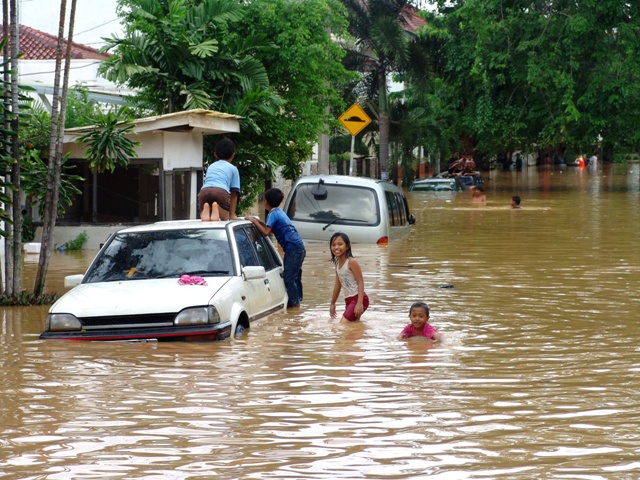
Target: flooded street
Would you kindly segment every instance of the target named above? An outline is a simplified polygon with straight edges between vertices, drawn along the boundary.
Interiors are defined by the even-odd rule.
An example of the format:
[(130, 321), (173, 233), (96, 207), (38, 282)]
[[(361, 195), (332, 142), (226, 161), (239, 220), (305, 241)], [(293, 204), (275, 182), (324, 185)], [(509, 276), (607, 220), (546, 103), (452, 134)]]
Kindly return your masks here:
[[(251, 331), (238, 339), (217, 343), (79, 343), (39, 340), (47, 308), (2, 308), (0, 315), (0, 476), (11, 479), (135, 478), (140, 479), (494, 479), (640, 479), (640, 244), (640, 165), (600, 165), (598, 170), (572, 168), (493, 172), (485, 180), (486, 207), (471, 207), (468, 193), (410, 192), (407, 197), (417, 221), (410, 235), (386, 247), (353, 244), (353, 253), (361, 265), (371, 305), (360, 323), (342, 325), (328, 316), (334, 277), (328, 245), (310, 243), (303, 271), (305, 294), (302, 308), (253, 324)], [(410, 303), (421, 300), (430, 304), (432, 324), (444, 335), (444, 342), (433, 344), (423, 339), (395, 340), (407, 322)], [(84, 272), (95, 252), (69, 252), (53, 254), (46, 290), (63, 293), (63, 275)], [(38, 259), (25, 261), (25, 285), (32, 289)], [(513, 194), (522, 197), (522, 210), (509, 209)]]

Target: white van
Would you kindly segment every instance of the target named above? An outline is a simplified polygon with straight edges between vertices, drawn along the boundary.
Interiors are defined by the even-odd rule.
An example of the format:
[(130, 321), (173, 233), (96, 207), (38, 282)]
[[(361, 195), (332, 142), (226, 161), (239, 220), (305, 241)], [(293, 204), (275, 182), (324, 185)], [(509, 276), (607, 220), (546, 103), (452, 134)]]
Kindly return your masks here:
[(302, 176), (294, 185), (285, 203), (284, 210), (304, 240), (328, 241), (335, 232), (344, 232), (353, 243), (372, 243), (385, 244), (408, 233), (411, 225), (415, 222), (414, 216), (410, 214), (406, 198), (402, 190), (390, 182), (366, 178), (335, 175)]

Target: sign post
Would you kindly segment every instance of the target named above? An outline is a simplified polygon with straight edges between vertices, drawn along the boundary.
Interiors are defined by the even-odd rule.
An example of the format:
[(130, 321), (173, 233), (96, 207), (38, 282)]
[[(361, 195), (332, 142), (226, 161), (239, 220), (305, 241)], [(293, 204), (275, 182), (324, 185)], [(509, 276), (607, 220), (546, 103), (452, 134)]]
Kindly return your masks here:
[(356, 103), (355, 103), (345, 111), (339, 118), (339, 120), (352, 136), (351, 142), (350, 163), (349, 175), (353, 177), (354, 165), (354, 154), (355, 136), (367, 126), (371, 123), (371, 119), (361, 107)]

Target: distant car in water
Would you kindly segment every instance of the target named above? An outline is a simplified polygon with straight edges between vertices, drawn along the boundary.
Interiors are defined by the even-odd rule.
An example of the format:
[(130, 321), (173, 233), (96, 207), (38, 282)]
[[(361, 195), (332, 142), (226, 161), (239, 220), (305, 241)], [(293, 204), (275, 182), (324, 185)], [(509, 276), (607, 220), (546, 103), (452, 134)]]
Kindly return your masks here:
[(345, 232), (353, 243), (370, 243), (385, 244), (408, 233), (416, 218), (410, 214), (408, 203), (402, 189), (390, 182), (367, 178), (336, 175), (301, 176), (293, 186), (283, 208), (304, 240), (328, 241), (335, 232)]
[(435, 177), (427, 178), (415, 180), (410, 186), (409, 191), (414, 191), (419, 192), (423, 191), (428, 192), (455, 192), (463, 190), (463, 188), (458, 179), (458, 177), (443, 178)]
[(260, 234), (253, 224), (247, 220), (216, 222), (203, 222), (199, 220), (161, 222), (123, 229), (112, 235), (101, 249), (84, 275), (73, 275), (65, 278), (65, 286), (73, 288), (59, 299), (49, 310), (41, 339), (96, 340), (218, 340), (237, 335), (250, 327), (253, 321), (267, 317), (286, 308), (287, 296), (282, 275), (282, 261), (270, 240)]

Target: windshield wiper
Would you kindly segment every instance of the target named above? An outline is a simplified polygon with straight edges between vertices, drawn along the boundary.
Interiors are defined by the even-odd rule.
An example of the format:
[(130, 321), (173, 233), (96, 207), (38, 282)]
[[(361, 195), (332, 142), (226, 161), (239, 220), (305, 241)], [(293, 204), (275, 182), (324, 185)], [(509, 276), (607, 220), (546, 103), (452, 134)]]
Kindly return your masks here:
[(229, 275), (229, 270), (194, 270), (196, 271), (191, 271), (175, 272), (154, 277), (154, 278), (158, 279), (167, 278), (171, 278), (173, 277), (178, 278), (185, 274), (190, 276), (197, 275), (217, 275), (224, 274)]
[(334, 217), (331, 221), (322, 228), (323, 231), (327, 229), (327, 228), (333, 224), (338, 220), (339, 220), (339, 217)]
[(325, 225), (322, 229), (323, 231), (330, 226), (339, 220), (342, 221), (348, 222), (369, 223), (367, 220), (349, 218), (345, 218), (335, 217), (332, 221)]

